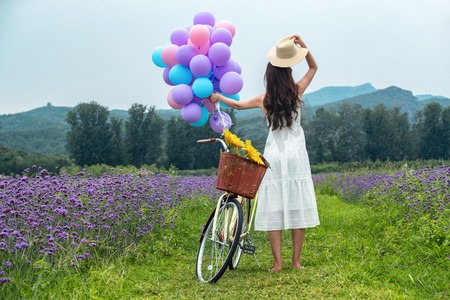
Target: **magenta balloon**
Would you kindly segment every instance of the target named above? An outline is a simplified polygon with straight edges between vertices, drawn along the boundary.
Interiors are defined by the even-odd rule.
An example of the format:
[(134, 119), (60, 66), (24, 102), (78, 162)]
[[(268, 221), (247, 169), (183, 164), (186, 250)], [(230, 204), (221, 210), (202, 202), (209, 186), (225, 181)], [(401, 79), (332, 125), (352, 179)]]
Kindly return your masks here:
[(171, 34), (170, 39), (172, 44), (175, 44), (179, 46), (186, 45), (189, 38), (189, 33), (187, 29), (183, 28), (177, 28), (179, 29), (175, 29)]
[(229, 47), (225, 44), (220, 42), (214, 44), (210, 47), (208, 55), (213, 64), (217, 66), (221, 66), (227, 63), (229, 60), (231, 56), (231, 51)]
[(241, 75), (236, 72), (229, 72), (225, 74), (224, 74), (220, 80), (220, 86), (221, 92), (228, 95), (232, 95), (236, 94), (240, 92), (243, 86), (243, 80), (241, 76)]
[(207, 56), (199, 54), (192, 58), (192, 59), (189, 65), (191, 71), (194, 76), (198, 77), (202, 77), (206, 76), (211, 72), (212, 66), (210, 59)]
[(166, 46), (162, 51), (161, 56), (164, 63), (168, 66), (170, 66), (170, 67), (175, 65), (178, 64), (176, 57), (176, 52), (180, 46), (171, 44), (171, 45)]
[(194, 25), (201, 24), (205, 25), (209, 25), (213, 27), (215, 24), (215, 18), (213, 14), (211, 12), (207, 11), (200, 11), (194, 16), (193, 23)]
[(202, 110), (199, 104), (194, 103), (190, 103), (186, 105), (181, 109), (181, 115), (184, 120), (189, 123), (194, 123), (200, 120), (200, 119), (202, 115)]
[(215, 29), (220, 28), (224, 28), (228, 30), (232, 35), (233, 38), (235, 34), (235, 27), (232, 22), (226, 20), (222, 20), (215, 25)]
[(204, 44), (208, 41), (210, 37), (210, 33), (208, 29), (205, 25), (195, 25), (190, 29), (189, 34), (189, 38), (192, 42), (194, 44), (198, 46), (200, 46)]
[(212, 34), (211, 35), (211, 44), (216, 44), (214, 43), (220, 42), (226, 44), (227, 46), (231, 46), (232, 42), (232, 36), (230, 32), (227, 29), (223, 28), (219, 28), (215, 30), (214, 30)]
[(241, 74), (241, 69), (240, 65), (236, 62), (234, 60), (230, 59), (225, 65), (221, 66), (213, 66), (213, 73), (216, 78), (220, 80), (225, 73), (231, 72), (235, 72)]
[(191, 60), (197, 53), (197, 51), (193, 48), (187, 45), (180, 46), (176, 53), (176, 58), (179, 63), (185, 66), (189, 66), (189, 64)]
[(175, 109), (180, 109), (184, 106), (182, 105), (180, 105), (175, 102), (172, 97), (173, 90), (174, 89), (170, 90), (167, 97), (167, 101), (170, 107), (174, 108)]
[(171, 86), (174, 86), (174, 84), (170, 81), (169, 74), (171, 67), (166, 67), (163, 72), (163, 78), (166, 83), (167, 84)]
[[(223, 112), (217, 112), (213, 114), (210, 119), (210, 126), (214, 132), (221, 133), (224, 131), (222, 130), (228, 129), (230, 128), (232, 123), (231, 118), (227, 113)], [(221, 117), (225, 122), (227, 124), (229, 124), (227, 126), (223, 126), (222, 122), (220, 122)]]
[(191, 102), (193, 98), (193, 92), (191, 86), (189, 86), (185, 84), (179, 84), (173, 88), (172, 97), (174, 101), (175, 102), (180, 105), (185, 105)]

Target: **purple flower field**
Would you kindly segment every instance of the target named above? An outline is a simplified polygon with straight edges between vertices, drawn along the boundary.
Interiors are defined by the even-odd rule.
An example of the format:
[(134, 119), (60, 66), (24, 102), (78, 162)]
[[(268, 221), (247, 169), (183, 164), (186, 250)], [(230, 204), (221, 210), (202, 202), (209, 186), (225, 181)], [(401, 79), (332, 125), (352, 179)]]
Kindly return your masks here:
[(78, 267), (98, 255), (111, 255), (137, 244), (150, 242), (154, 235), (162, 231), (175, 228), (175, 221), (180, 210), (195, 204), (198, 199), (214, 198), (221, 193), (215, 189), (215, 176), (189, 177), (175, 177), (163, 174), (140, 177), (130, 173), (110, 175), (106, 174), (96, 177), (82, 172), (74, 176), (63, 173), (55, 177), (44, 169), (39, 168), (36, 177), (27, 177), (25, 172), (22, 176), (0, 178), (0, 285), (12, 281), (16, 270), (48, 267), (52, 265)]
[(362, 202), (376, 206), (387, 205), (389, 209), (394, 210), (401, 208), (401, 212), (403, 216), (403, 223), (411, 222), (412, 219), (426, 221), (430, 220), (437, 224), (445, 230), (448, 230), (450, 219), (449, 200), (450, 202), (450, 166), (442, 165), (444, 166), (428, 167), (418, 170), (412, 170), (404, 166), (402, 171), (391, 173), (372, 172), (360, 173), (337, 173), (316, 175), (313, 178), (316, 188), (323, 191), (335, 193), (345, 200), (352, 202)]

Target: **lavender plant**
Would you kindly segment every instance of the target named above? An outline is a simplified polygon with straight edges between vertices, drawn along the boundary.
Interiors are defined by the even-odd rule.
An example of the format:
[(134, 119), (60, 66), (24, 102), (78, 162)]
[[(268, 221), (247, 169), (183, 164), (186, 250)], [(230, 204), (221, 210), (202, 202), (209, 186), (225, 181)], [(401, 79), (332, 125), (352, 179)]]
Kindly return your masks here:
[[(112, 257), (133, 251), (138, 245), (152, 242), (152, 238), (157, 234), (175, 228), (177, 218), (181, 210), (205, 197), (214, 198), (221, 193), (214, 188), (215, 176), (178, 177), (161, 174), (140, 177), (131, 173), (105, 174), (98, 177), (80, 172), (74, 176), (64, 173), (56, 176), (43, 169), (34, 167), (30, 170), (25, 170), (21, 176), (9, 177), (1, 177), (0, 185), (0, 286), (18, 278), (20, 274), (37, 272), (43, 269), (56, 271), (65, 268), (80, 268), (93, 262), (98, 258)], [(34, 177), (26, 176), (33, 171), (38, 171)]]

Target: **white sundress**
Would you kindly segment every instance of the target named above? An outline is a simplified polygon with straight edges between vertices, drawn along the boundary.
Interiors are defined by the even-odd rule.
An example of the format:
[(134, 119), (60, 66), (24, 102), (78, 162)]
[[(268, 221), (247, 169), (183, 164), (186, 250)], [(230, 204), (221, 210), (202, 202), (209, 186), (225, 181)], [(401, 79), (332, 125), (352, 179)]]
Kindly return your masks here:
[(311, 175), (309, 159), (306, 147), (304, 132), (300, 122), (300, 110), (296, 121), (293, 113), (293, 122), (291, 128), (284, 127), (274, 131), (270, 130), (265, 145), (264, 156), (270, 164), (272, 168), (268, 168), (260, 186), (258, 195), (258, 203), (255, 218), (255, 230), (260, 231), (266, 231), (303, 228), (314, 227), (320, 224), (318, 214), (313, 184)]

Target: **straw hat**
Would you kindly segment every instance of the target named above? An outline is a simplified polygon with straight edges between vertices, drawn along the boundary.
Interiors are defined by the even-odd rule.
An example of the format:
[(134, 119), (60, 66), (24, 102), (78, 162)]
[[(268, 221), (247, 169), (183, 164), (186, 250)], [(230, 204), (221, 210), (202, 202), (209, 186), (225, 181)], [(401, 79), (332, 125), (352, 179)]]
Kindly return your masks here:
[(291, 67), (297, 64), (306, 57), (307, 53), (308, 53), (308, 49), (297, 46), (294, 42), (294, 40), (289, 37), (286, 37), (278, 41), (277, 45), (270, 50), (268, 54), (268, 60), (273, 66), (285, 68), (287, 67)]

